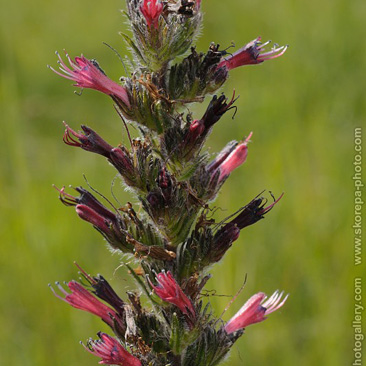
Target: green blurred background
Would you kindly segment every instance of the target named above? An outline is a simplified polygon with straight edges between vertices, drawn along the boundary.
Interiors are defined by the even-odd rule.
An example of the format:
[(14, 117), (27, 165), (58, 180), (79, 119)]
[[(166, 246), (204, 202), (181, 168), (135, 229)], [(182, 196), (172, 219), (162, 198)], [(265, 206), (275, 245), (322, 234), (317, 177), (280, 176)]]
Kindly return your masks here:
[[(239, 309), (245, 300), (259, 290), (270, 294), (278, 288), (291, 294), (287, 304), (264, 323), (250, 327), (233, 348), (227, 365), (350, 365), (353, 361), (353, 278), (357, 274), (353, 265), (352, 218), (353, 130), (365, 122), (365, 36), (366, 2), (359, 0), (296, 1), (291, 0), (235, 1), (203, 0), (204, 20), (203, 36), (197, 42), (198, 50), (206, 50), (212, 40), (226, 47), (232, 40), (239, 47), (258, 36), (291, 46), (285, 56), (258, 66), (235, 69), (223, 89), (229, 96), (234, 88), (240, 96), (236, 118), (231, 120), (229, 112), (218, 124), (209, 141), (212, 151), (218, 151), (228, 140), (239, 139), (253, 130), (253, 136), (247, 163), (228, 180), (215, 204), (227, 210), (216, 215), (220, 219), (249, 201), (264, 189), (272, 190), (277, 197), (283, 190), (286, 195), (266, 219), (245, 230), (223, 261), (214, 267), (207, 289), (215, 289), (218, 295), (234, 295), (241, 286), (246, 273), (248, 277), (244, 290), (225, 315), (226, 320)], [(84, 351), (77, 341), (96, 336), (97, 331), (106, 329), (99, 319), (70, 307), (55, 298), (47, 287), (47, 283), (77, 278), (74, 259), (91, 273), (101, 273), (123, 293), (132, 286), (118, 256), (110, 255), (100, 235), (74, 213), (60, 204), (51, 185), (84, 185), (83, 172), (94, 187), (109, 195), (115, 172), (102, 158), (62, 144), (63, 119), (76, 129), (82, 123), (88, 124), (114, 145), (127, 140), (109, 98), (87, 89), (81, 98), (73, 94), (74, 87), (45, 68), (47, 64), (56, 65), (55, 50), (66, 48), (70, 54), (96, 58), (111, 78), (117, 79), (124, 72), (118, 59), (102, 42), (107, 42), (124, 54), (126, 49), (118, 32), (126, 29), (125, 21), (118, 9), (125, 7), (121, 0), (109, 1), (107, 5), (89, 1), (1, 1), (0, 18), (1, 36), (0, 67), (1, 133), (0, 220), (1, 244), (0, 267), (0, 350), (0, 365), (77, 366), (97, 364), (98, 359)], [(211, 301), (218, 316), (229, 302), (229, 297), (212, 296)], [(116, 179), (114, 191), (122, 203), (131, 199)], [(194, 108), (199, 117), (207, 103)]]

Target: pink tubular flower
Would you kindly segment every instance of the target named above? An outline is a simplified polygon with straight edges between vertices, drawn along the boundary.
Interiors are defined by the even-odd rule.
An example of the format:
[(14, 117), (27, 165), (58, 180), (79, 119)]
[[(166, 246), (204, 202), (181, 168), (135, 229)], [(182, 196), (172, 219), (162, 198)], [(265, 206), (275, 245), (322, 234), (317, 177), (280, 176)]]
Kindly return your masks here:
[(127, 366), (141, 366), (141, 361), (132, 355), (120, 344), (118, 340), (112, 337), (105, 333), (99, 332), (98, 335), (100, 338), (100, 340), (90, 340), (87, 346), (84, 346), (87, 351), (96, 356), (101, 358), (100, 364), (114, 365)]
[(225, 67), (229, 70), (233, 69), (240, 66), (247, 65), (262, 63), (264, 61), (276, 58), (281, 56), (287, 51), (288, 45), (279, 47), (276, 45), (268, 52), (264, 52), (265, 45), (269, 45), (270, 41), (262, 44), (261, 41), (261, 37), (260, 37), (250, 42), (246, 45), (237, 51), (231, 56), (227, 57), (218, 64), (218, 68)]
[(283, 297), (283, 292), (279, 293), (277, 290), (266, 302), (265, 299), (267, 298), (266, 294), (261, 292), (256, 294), (251, 297), (237, 313), (235, 316), (228, 321), (224, 328), (227, 334), (230, 334), (236, 331), (244, 328), (252, 324), (256, 323), (261, 322), (266, 319), (266, 316), (282, 307), (288, 298), (288, 294), (281, 302), (282, 295)]
[(67, 285), (71, 291), (69, 294), (59, 283), (55, 283), (65, 297), (59, 295), (51, 288), (55, 296), (71, 305), (76, 308), (82, 310), (87, 311), (99, 317), (110, 326), (113, 327), (114, 323), (114, 319), (118, 320), (116, 312), (112, 309), (100, 301), (95, 297), (79, 283), (75, 281), (70, 281)]
[(248, 137), (245, 140), (245, 141), (237, 145), (235, 148), (219, 166), (218, 168), (220, 172), (218, 181), (219, 183), (229, 176), (230, 173), (246, 161), (248, 151), (247, 144), (252, 136), (251, 132)]
[(58, 61), (59, 67), (62, 72), (57, 71), (51, 67), (49, 68), (57, 74), (65, 78), (76, 82), (75, 86), (82, 88), (90, 88), (119, 99), (128, 107), (130, 107), (129, 97), (126, 90), (120, 85), (109, 79), (101, 69), (96, 61), (86, 59), (82, 54), (81, 57), (76, 57), (74, 62), (66, 52), (66, 56), (71, 67), (70, 69), (62, 59), (57, 51)]
[(154, 290), (157, 295), (163, 300), (167, 302), (171, 303), (175, 305), (186, 315), (191, 318), (195, 318), (196, 315), (195, 310), (191, 302), (177, 283), (172, 275), (170, 271), (167, 272), (163, 271), (156, 276), (157, 286), (153, 285), (149, 279), (149, 281), (151, 286)]
[(159, 1), (161, 0), (143, 0), (143, 2), (141, 6), (140, 5), (140, 10), (143, 15), (145, 18), (146, 22), (149, 27), (154, 26), (157, 30), (159, 23), (159, 18), (163, 10), (163, 4)]

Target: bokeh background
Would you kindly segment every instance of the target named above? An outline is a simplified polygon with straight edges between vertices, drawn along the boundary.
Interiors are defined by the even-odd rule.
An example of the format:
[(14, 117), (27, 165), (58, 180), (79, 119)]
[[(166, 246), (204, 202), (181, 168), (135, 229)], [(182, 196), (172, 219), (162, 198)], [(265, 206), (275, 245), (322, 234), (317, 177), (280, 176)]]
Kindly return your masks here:
[[(229, 112), (218, 124), (209, 141), (211, 151), (218, 151), (228, 140), (239, 139), (253, 130), (253, 136), (247, 163), (228, 180), (215, 204), (226, 210), (217, 212), (217, 218), (223, 218), (248, 202), (262, 190), (269, 189), (277, 196), (284, 191), (286, 195), (266, 219), (246, 229), (222, 262), (214, 267), (207, 289), (217, 291), (210, 298), (216, 313), (221, 314), (231, 297), (241, 286), (247, 273), (247, 285), (223, 318), (228, 320), (254, 292), (261, 291), (271, 293), (278, 288), (291, 294), (286, 305), (262, 324), (251, 326), (233, 348), (227, 365), (350, 365), (353, 361), (353, 278), (357, 274), (353, 262), (352, 219), (353, 130), (365, 122), (365, 35), (366, 3), (361, 0), (294, 1), (290, 0), (236, 1), (203, 0), (204, 20), (203, 36), (196, 42), (198, 50), (206, 50), (211, 40), (227, 47), (233, 40), (239, 47), (258, 36), (291, 46), (285, 56), (263, 64), (234, 70), (223, 89), (229, 96), (234, 88), (240, 96), (236, 118), (231, 120)], [(71, 308), (54, 297), (47, 286), (49, 282), (77, 279), (75, 260), (91, 273), (102, 273), (122, 293), (132, 286), (118, 256), (110, 255), (100, 235), (86, 223), (78, 220), (74, 211), (61, 206), (51, 185), (84, 185), (83, 172), (94, 187), (110, 197), (115, 172), (102, 158), (62, 144), (63, 119), (76, 129), (83, 122), (93, 127), (114, 145), (126, 141), (126, 135), (109, 98), (87, 89), (80, 98), (73, 94), (74, 87), (45, 68), (47, 64), (56, 65), (55, 50), (67, 49), (70, 54), (96, 58), (111, 78), (118, 79), (124, 72), (119, 60), (102, 42), (107, 42), (125, 55), (126, 48), (118, 32), (126, 29), (125, 20), (118, 10), (125, 7), (122, 0), (111, 0), (104, 4), (94, 1), (14, 0), (0, 3), (0, 80), (1, 122), (0, 145), (1, 172), (0, 179), (0, 231), (1, 235), (0, 264), (0, 364), (29, 366), (94, 365), (99, 360), (85, 352), (78, 342), (107, 329), (93, 316)], [(117, 178), (114, 182), (113, 191), (122, 203), (132, 199), (121, 187)], [(207, 101), (193, 110), (199, 117), (207, 105)]]

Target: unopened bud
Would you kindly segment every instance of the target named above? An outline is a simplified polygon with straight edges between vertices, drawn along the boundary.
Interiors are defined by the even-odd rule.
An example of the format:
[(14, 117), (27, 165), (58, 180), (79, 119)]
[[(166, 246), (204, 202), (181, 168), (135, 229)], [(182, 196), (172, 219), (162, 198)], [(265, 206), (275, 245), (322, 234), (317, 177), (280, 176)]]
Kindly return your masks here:
[[(246, 139), (246, 140), (240, 143), (232, 150), (228, 156), (222, 155), (220, 158), (220, 162), (218, 165), (218, 160), (211, 166), (212, 178), (216, 175), (217, 169), (219, 172), (218, 184), (220, 183), (228, 177), (233, 170), (234, 170), (246, 161), (247, 155), (247, 149), (248, 151), (247, 144), (252, 136), (252, 132)], [(212, 170), (212, 166), (216, 166), (216, 170)]]
[(144, 17), (149, 28), (150, 27), (158, 28), (159, 22), (159, 18), (163, 10), (163, 5), (160, 0), (143, 0), (143, 2), (141, 6), (140, 5), (140, 10)]
[(124, 147), (120, 148), (113, 148), (110, 154), (110, 160), (111, 162), (116, 168), (121, 175), (125, 177), (131, 178), (134, 174), (135, 173), (133, 163), (130, 155), (128, 151)]
[(278, 201), (282, 198), (283, 194), (275, 201), (275, 198), (273, 203), (265, 207), (267, 200), (262, 197), (256, 198), (252, 200), (249, 204), (244, 207), (237, 217), (230, 222), (236, 225), (241, 229), (251, 225), (264, 218), (264, 215), (270, 211)]
[(240, 230), (234, 223), (227, 224), (218, 231), (214, 237), (211, 251), (210, 252), (210, 262), (218, 262), (223, 256), (226, 252), (231, 246), (233, 242), (239, 238)]

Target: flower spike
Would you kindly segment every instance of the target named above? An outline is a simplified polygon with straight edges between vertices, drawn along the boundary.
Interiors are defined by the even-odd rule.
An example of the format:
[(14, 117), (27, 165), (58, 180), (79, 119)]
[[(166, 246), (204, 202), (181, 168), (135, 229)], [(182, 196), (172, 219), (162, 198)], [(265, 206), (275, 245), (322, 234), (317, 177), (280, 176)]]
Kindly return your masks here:
[[(56, 53), (58, 66), (50, 69), (80, 88), (94, 89), (109, 96), (126, 130), (115, 146), (111, 145), (92, 129), (84, 125), (78, 130), (74, 130), (65, 123), (64, 143), (102, 156), (116, 169), (126, 191), (132, 190), (134, 203), (121, 204), (119, 200), (118, 186), (113, 179), (110, 199), (88, 184), (90, 192), (78, 186), (76, 195), (67, 194), (64, 187), (58, 190), (59, 197), (64, 205), (73, 207), (78, 217), (92, 225), (103, 237), (112, 251), (121, 255), (121, 260), (141, 290), (128, 291), (126, 299), (115, 291), (105, 278), (99, 274), (92, 276), (78, 265), (82, 279), (54, 286), (53, 294), (74, 307), (96, 315), (112, 328), (114, 336), (99, 332), (96, 340), (90, 338), (83, 347), (98, 358), (99, 364), (125, 366), (169, 365), (173, 366), (220, 365), (236, 340), (243, 335), (246, 326), (263, 321), (268, 315), (282, 307), (288, 298), (277, 291), (267, 299), (264, 293), (254, 294), (227, 324), (215, 316), (209, 300), (212, 291), (203, 289), (210, 277), (208, 268), (221, 260), (227, 252), (238, 240), (242, 230), (264, 218), (280, 199), (257, 196), (221, 221), (217, 221), (215, 213), (220, 207), (212, 205), (214, 200), (233, 171), (246, 162), (252, 132), (246, 137), (233, 139), (217, 154), (206, 148), (205, 143), (217, 124), (226, 117), (234, 119), (239, 107), (235, 91), (228, 97), (218, 91), (228, 79), (230, 71), (239, 66), (257, 64), (282, 56), (288, 47), (275, 45), (272, 49), (258, 37), (236, 51), (234, 43), (223, 48), (216, 42), (210, 42), (207, 52), (201, 52), (195, 45), (203, 16), (201, 9), (202, 0), (126, 0), (126, 13), (130, 34), (120, 33), (132, 55), (127, 57), (128, 69), (118, 51), (109, 46), (119, 58), (125, 69), (125, 75), (115, 82), (110, 79), (94, 59), (88, 59), (82, 55), (74, 58)], [(209, 98), (201, 116), (191, 112), (191, 104), (204, 102)], [(134, 209), (139, 202), (139, 211)], [(130, 131), (130, 124), (136, 131)]]

